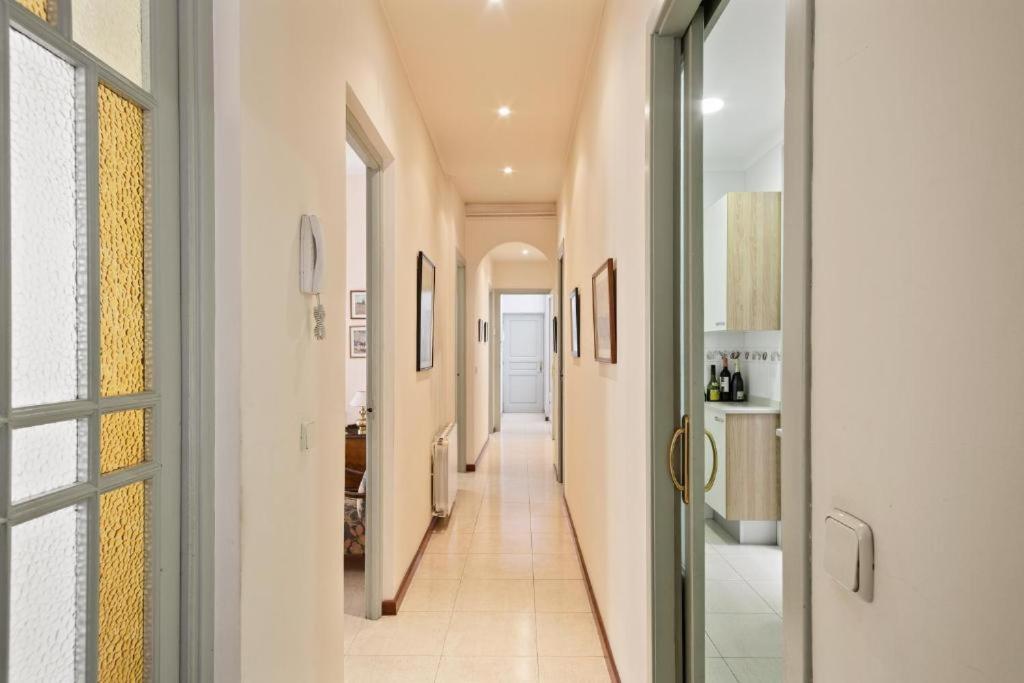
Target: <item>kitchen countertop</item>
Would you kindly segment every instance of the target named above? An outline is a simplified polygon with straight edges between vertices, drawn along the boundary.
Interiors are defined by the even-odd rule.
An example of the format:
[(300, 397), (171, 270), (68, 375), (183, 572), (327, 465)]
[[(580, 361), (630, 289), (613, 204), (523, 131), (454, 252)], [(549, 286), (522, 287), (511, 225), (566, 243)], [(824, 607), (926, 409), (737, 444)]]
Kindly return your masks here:
[(705, 402), (705, 408), (726, 414), (779, 414), (781, 410), (779, 402), (753, 397), (745, 402)]

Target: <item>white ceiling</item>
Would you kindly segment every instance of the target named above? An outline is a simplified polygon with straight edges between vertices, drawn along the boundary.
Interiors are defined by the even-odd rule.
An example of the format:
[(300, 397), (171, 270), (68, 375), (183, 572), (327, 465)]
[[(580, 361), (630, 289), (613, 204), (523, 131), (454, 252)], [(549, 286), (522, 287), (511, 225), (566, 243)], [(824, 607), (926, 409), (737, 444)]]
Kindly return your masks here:
[(547, 257), (537, 249), (524, 243), (512, 242), (508, 242), (495, 247), (488, 253), (492, 260), (498, 262), (543, 262), (547, 260)]
[[(465, 202), (523, 202), (554, 201), (558, 197), (578, 101), (605, 0), (381, 0), (416, 97), (446, 172), (452, 176)], [(512, 116), (501, 120), (496, 111), (502, 104), (512, 108)], [(511, 176), (501, 173), (506, 165), (516, 170)]]
[(724, 101), (724, 109), (704, 117), (704, 160), (706, 169), (716, 171), (743, 171), (783, 139), (784, 111), (784, 72), (785, 0), (730, 0), (707, 38), (704, 59), (704, 98), (717, 97)]

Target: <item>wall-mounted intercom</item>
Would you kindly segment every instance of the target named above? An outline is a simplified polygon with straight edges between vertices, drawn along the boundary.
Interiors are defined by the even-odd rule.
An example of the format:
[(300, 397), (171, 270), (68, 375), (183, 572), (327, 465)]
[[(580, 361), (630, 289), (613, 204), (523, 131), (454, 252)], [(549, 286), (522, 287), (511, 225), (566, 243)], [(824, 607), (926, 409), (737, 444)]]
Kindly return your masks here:
[(302, 215), (300, 223), (300, 262), (299, 266), (300, 282), (300, 289), (303, 293), (315, 295), (317, 300), (314, 310), (314, 335), (316, 339), (324, 339), (326, 334), (325, 323), (325, 310), (320, 301), (320, 296), (326, 257), (322, 228), (316, 215)]

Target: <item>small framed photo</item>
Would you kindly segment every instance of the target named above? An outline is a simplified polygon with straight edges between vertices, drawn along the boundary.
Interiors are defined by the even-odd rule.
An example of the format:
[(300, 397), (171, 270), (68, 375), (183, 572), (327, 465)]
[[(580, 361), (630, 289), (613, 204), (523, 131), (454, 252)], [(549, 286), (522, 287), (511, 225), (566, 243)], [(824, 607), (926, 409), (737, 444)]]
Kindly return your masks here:
[(349, 357), (354, 359), (357, 358), (366, 358), (368, 345), (367, 341), (367, 327), (364, 325), (354, 325), (349, 327)]
[(594, 347), (595, 358), (598, 362), (613, 364), (617, 363), (616, 316), (616, 287), (614, 263), (609, 257), (592, 276), (593, 303)]
[(484, 332), (483, 334), (484, 325), (483, 320), (478, 318), (477, 324), (478, 332), (478, 342), (484, 342)]
[(421, 250), (417, 258), (417, 299), (416, 326), (417, 330), (416, 339), (416, 370), (421, 371), (431, 369), (434, 365), (433, 345), (434, 341), (434, 299), (436, 276), (436, 270), (434, 264)]
[(355, 320), (360, 319), (367, 319), (367, 295), (366, 290), (350, 290), (350, 318)]
[(483, 339), (484, 343), (488, 343), (488, 334), (489, 330), (488, 327), (488, 322), (485, 321), (483, 324)]
[(579, 289), (574, 287), (569, 297), (570, 335), (571, 353), (573, 357), (580, 358), (580, 312)]

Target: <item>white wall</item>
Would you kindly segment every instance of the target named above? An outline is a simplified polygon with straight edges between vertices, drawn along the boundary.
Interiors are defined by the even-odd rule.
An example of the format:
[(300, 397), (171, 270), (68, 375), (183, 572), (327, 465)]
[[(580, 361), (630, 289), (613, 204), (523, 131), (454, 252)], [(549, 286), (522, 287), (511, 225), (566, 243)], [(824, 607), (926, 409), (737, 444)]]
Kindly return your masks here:
[(472, 267), (467, 265), (466, 347), (467, 351), (467, 390), (468, 442), (466, 450), (467, 464), (474, 464), (485, 446), (489, 435), (489, 410), (490, 384), (489, 369), (490, 365), (489, 352), (490, 341), (486, 343), (479, 340), (478, 321), (488, 321), (493, 329), (493, 324), (490, 320), (490, 296), (493, 264), (490, 256), (485, 256)]
[(494, 289), (554, 289), (556, 262), (546, 260), (542, 261), (516, 262), (512, 261), (493, 261), (493, 267)]
[[(358, 102), (394, 159), (384, 173), (383, 292), (385, 346), (382, 359), (385, 389), (395, 402), (379, 416), (384, 468), (384, 597), (392, 596), (429, 523), (429, 442), (435, 431), (454, 416), (454, 305), (456, 248), (463, 235), (462, 201), (442, 169), (409, 87), (384, 17), (377, 2), (232, 2), (218, 4), (216, 45), (217, 310), (229, 323), (219, 326), (217, 382), (218, 449), (217, 488), (217, 677), (219, 681), (343, 680), (342, 541), (346, 331), (346, 106)], [(317, 212), (324, 226), (329, 263), (322, 297), (328, 313), (328, 341), (312, 340), (312, 298), (298, 293), (298, 216)], [(437, 266), (435, 369), (417, 373), (414, 366), (416, 253), (425, 250)], [(308, 419), (316, 422), (315, 447), (310, 453), (298, 451), (299, 424)]]
[[(646, 274), (646, 68), (651, 22), (661, 3), (654, 0), (608, 0), (582, 98), (559, 205), (560, 233), (565, 239), (565, 291), (580, 287), (581, 358), (567, 355), (565, 363), (565, 493), (601, 614), (622, 681), (641, 681), (649, 679), (650, 643), (650, 564), (647, 469), (644, 463), (643, 427), (648, 421), (647, 391)], [(616, 260), (618, 364), (605, 366), (594, 361), (593, 349), (591, 276), (607, 257)], [(627, 490), (629, 504), (608, 504)]]
[[(967, 10), (959, 3), (910, 0), (816, 1), (814, 97), (812, 359), (813, 664), (815, 680), (837, 683), (927, 681), (937, 683), (1017, 681), (1024, 669), (1024, 612), (1019, 595), (1024, 559), (1021, 538), (1024, 424), (1019, 396), (1024, 376), (1018, 357), (1024, 330), (1022, 188), (1024, 184), (1024, 88), (1020, 87), (1024, 50), (1024, 5), (1016, 0), (995, 0)], [(843, 592), (822, 570), (823, 516), (834, 506), (858, 516), (873, 526), (876, 546), (875, 600), (868, 605)]]
[(357, 391), (365, 391), (367, 378), (367, 358), (351, 358), (349, 353), (351, 328), (355, 326), (365, 326), (368, 320), (352, 320), (351, 295), (352, 290), (366, 290), (366, 248), (367, 226), (366, 199), (367, 183), (366, 166), (350, 147), (346, 145), (347, 161), (346, 213), (346, 263), (345, 336), (343, 340), (346, 358), (345, 378), (346, 420), (349, 425), (359, 418), (359, 408), (347, 405)]

